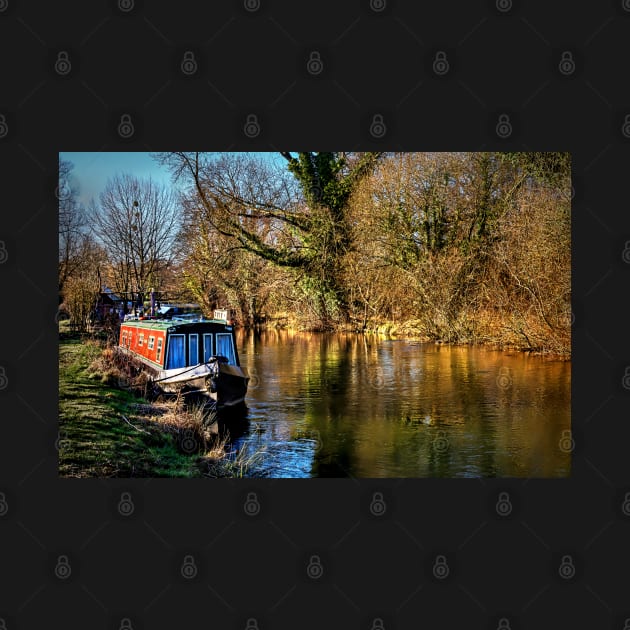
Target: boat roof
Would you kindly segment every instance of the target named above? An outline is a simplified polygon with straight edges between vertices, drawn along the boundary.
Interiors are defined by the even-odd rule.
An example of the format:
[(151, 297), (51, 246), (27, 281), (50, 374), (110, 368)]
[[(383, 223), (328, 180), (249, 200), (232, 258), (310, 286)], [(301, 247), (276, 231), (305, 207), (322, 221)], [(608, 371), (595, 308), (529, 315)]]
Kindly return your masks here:
[(170, 328), (190, 327), (191, 328), (206, 325), (204, 324), (219, 325), (230, 331), (233, 328), (224, 320), (212, 319), (208, 319), (193, 321), (175, 319), (173, 320), (129, 320), (122, 323), (123, 326), (130, 326), (144, 329), (159, 330), (166, 330)]

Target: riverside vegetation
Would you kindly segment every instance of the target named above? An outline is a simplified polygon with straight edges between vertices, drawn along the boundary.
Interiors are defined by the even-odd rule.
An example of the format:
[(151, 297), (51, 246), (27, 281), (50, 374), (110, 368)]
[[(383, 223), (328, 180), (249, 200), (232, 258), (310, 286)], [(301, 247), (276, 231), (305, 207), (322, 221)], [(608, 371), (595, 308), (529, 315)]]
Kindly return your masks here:
[(485, 343), (569, 358), (571, 318), (570, 155), (565, 153), (398, 153), (282, 152), (275, 159), (254, 154), (160, 153), (153, 157), (172, 174), (173, 190), (125, 172), (112, 179), (88, 209), (80, 205), (70, 162), (60, 163), (60, 302), (78, 328), (86, 327), (95, 297), (104, 285), (142, 305), (150, 288), (174, 300), (199, 302), (207, 315), (217, 306), (233, 308), (241, 324), (279, 323), (301, 330), (335, 330), (376, 331), (450, 343)]
[(60, 336), (59, 357), (59, 475), (66, 477), (238, 477), (255, 475), (254, 468), (260, 454), (231, 457), (228, 433), (219, 434), (213, 417), (204, 408), (203, 403), (184, 405), (182, 400), (161, 400), (149, 395), (146, 378), (142, 372), (136, 373), (102, 340), (62, 332)]

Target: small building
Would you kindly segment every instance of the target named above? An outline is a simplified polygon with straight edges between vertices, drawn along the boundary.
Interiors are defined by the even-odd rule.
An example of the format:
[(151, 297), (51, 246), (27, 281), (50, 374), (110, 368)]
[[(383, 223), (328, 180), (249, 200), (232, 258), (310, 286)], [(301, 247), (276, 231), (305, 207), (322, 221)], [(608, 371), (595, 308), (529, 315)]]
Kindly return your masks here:
[(96, 304), (95, 313), (97, 321), (102, 321), (111, 317), (114, 316), (121, 320), (123, 320), (125, 308), (125, 300), (119, 296), (107, 287), (103, 287)]

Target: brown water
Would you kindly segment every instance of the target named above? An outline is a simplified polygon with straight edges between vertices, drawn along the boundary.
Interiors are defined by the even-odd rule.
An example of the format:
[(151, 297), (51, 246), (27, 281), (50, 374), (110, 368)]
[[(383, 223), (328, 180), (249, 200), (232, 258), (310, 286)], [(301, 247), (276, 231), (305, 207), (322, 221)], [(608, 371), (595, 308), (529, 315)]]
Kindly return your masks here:
[(293, 333), (284, 331), (238, 331), (238, 344), (241, 364), (247, 367), (252, 378), (247, 398), (249, 424), (244, 434), (234, 439), (234, 447), (249, 452), (264, 450), (256, 473), (267, 477), (567, 477), (570, 473), (570, 453), (566, 447), (570, 420), (570, 362), (550, 361), (537, 357), (478, 348), (444, 346), (350, 334)]

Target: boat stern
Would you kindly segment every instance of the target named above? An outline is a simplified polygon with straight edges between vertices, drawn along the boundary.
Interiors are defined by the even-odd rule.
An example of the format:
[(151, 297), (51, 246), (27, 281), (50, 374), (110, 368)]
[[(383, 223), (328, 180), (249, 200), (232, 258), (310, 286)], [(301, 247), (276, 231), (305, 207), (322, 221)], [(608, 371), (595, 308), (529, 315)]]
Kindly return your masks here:
[(218, 407), (232, 407), (236, 405), (244, 403), (249, 381), (250, 379), (246, 368), (241, 367), (224, 363), (219, 363), (219, 373), (216, 379), (216, 398)]

